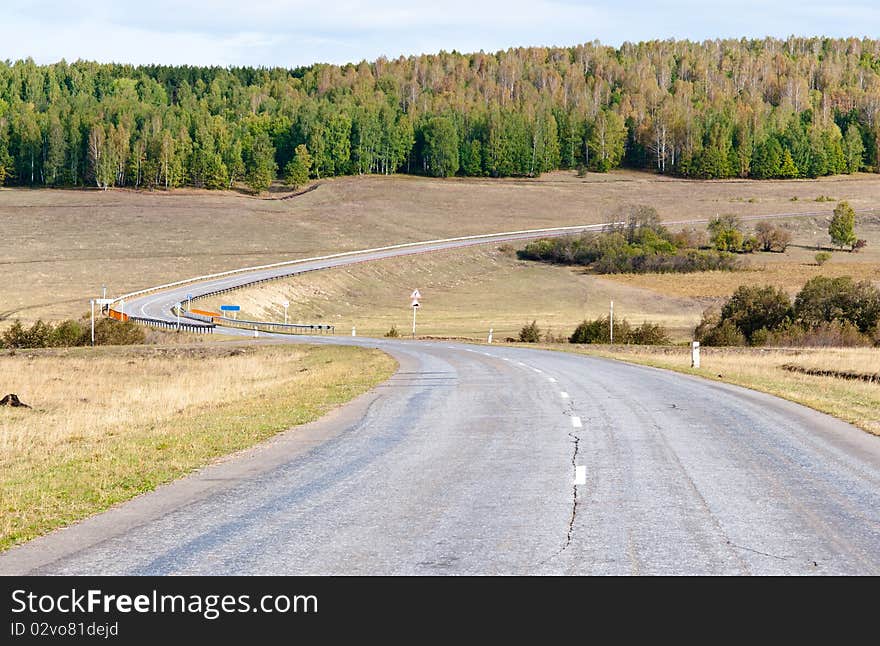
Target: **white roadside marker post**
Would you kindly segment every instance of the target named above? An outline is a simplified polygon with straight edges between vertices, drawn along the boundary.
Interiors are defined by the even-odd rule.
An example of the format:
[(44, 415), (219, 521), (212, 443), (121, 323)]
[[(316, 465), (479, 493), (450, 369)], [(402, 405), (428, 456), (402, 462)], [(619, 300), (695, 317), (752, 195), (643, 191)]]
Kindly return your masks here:
[(613, 320), (614, 316), (613, 299), (610, 303), (609, 327), (609, 334), (610, 344), (613, 344)]
[(94, 346), (95, 344), (95, 302), (92, 298), (90, 302), (91, 304), (91, 345)]
[(691, 367), (696, 369), (700, 369), (700, 343), (697, 341), (693, 341), (691, 344), (692, 351), (691, 360)]
[(416, 313), (419, 305), (417, 302), (412, 305), (413, 312), (412, 335), (413, 339), (415, 339), (416, 333)]
[(288, 310), (290, 303), (287, 299), (282, 302), (282, 305), (284, 309), (284, 324), (287, 325), (288, 323)]
[(356, 327), (352, 326), (351, 336), (354, 337), (356, 336)]
[(416, 336), (416, 314), (417, 310), (420, 306), (419, 301), (421, 297), (420, 291), (416, 288), (411, 295), (411, 306), (413, 310), (412, 337), (414, 340)]
[(487, 344), (492, 344), (493, 340), (493, 328), (490, 328), (487, 341), (489, 343)]

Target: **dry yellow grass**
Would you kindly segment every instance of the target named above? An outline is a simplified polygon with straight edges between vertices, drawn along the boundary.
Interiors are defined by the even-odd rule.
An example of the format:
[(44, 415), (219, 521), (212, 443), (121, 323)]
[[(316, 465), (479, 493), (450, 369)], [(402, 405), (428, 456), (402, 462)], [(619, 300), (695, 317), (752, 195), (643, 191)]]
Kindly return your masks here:
[(383, 335), (394, 324), (403, 335), (412, 329), (408, 295), (417, 286), (423, 294), (418, 330), (421, 335), (484, 338), (491, 327), (499, 338), (514, 336), (526, 321), (536, 320), (541, 327), (567, 336), (581, 320), (605, 314), (612, 299), (618, 315), (636, 324), (648, 320), (668, 326), (675, 341), (689, 340), (703, 310), (733, 293), (738, 286), (746, 284), (773, 284), (794, 294), (813, 276), (851, 276), (858, 280), (880, 281), (880, 223), (867, 218), (859, 232), (870, 240), (869, 248), (861, 253), (836, 252), (832, 261), (821, 267), (811, 260), (816, 251), (806, 247), (815, 225), (810, 219), (800, 222), (788, 221), (796, 240), (785, 254), (759, 253), (744, 257), (746, 271), (681, 274), (648, 274), (592, 275), (581, 269), (518, 261), (512, 250), (502, 254), (497, 247), (481, 247), (398, 258), (311, 273), (290, 279), (261, 285), (200, 303), (209, 308), (233, 301), (243, 307), (243, 316), (264, 320), (283, 320), (282, 302), (289, 299), (291, 322), (333, 323), (342, 334), (354, 327), (363, 335)]
[(310, 273), (281, 281), (275, 281), (199, 302), (199, 307), (214, 308), (231, 301), (242, 306), (242, 318), (254, 317), (258, 320), (283, 320), (282, 301), (290, 300), (289, 322), (333, 323), (338, 333), (347, 334), (354, 325), (360, 335), (382, 336), (395, 324), (402, 335), (410, 334), (412, 313), (409, 296), (413, 288), (419, 288), (423, 297), (418, 316), (419, 335), (484, 339), (492, 327), (496, 338), (516, 337), (523, 324), (535, 319), (541, 327), (566, 336), (585, 318), (605, 313), (612, 298), (617, 312), (637, 324), (646, 319), (658, 321), (674, 329), (684, 339), (701, 313), (704, 304), (687, 299), (660, 295), (645, 289), (630, 287), (583, 274), (582, 270), (517, 260), (513, 252), (504, 253), (492, 245), (467, 249), (403, 257)]
[(843, 349), (839, 348), (805, 349), (701, 348), (701, 369), (690, 369), (690, 351), (688, 347), (660, 348), (625, 346), (555, 346), (556, 349), (608, 357), (677, 371), (740, 385), (781, 397), (829, 414), (851, 423), (875, 435), (880, 435), (880, 383), (872, 383), (832, 377), (808, 375), (784, 370), (781, 366), (785, 364), (853, 372), (876, 372), (880, 366), (880, 348)]
[(0, 407), (0, 550), (86, 516), (180, 476), (220, 456), (242, 449), (289, 427), (310, 421), (389, 377), (395, 366), (393, 359), (377, 351), (344, 347), (227, 345), (223, 347), (74, 349), (65, 351), (24, 351), (0, 356), (4, 392), (16, 392), (32, 409)]
[(403, 176), (342, 178), (322, 182), (319, 189), (289, 200), (255, 198), (233, 193), (182, 190), (171, 192), (0, 189), (0, 229), (3, 233), (3, 251), (0, 258), (5, 280), (0, 285), (0, 318), (57, 319), (80, 315), (104, 283), (113, 295), (186, 277), (258, 264), (393, 243), (504, 230), (606, 221), (622, 203), (653, 204), (664, 218), (678, 220), (732, 212), (742, 215), (830, 210), (834, 205), (814, 202), (819, 194), (850, 200), (856, 208), (875, 207), (880, 180), (875, 174), (805, 181), (687, 181), (628, 171), (617, 172), (578, 179), (574, 173), (556, 172), (534, 180), (455, 179), (445, 180)]

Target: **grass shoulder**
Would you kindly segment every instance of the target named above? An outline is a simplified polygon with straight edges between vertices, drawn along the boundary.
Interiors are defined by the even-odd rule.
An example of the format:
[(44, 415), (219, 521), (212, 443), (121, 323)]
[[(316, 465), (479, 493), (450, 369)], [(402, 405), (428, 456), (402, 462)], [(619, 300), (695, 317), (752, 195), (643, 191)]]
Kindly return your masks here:
[(0, 551), (96, 513), (187, 474), (223, 456), (245, 449), (289, 428), (309, 422), (365, 392), (394, 374), (396, 361), (380, 351), (352, 347), (224, 344), (220, 346), (201, 345), (185, 347), (144, 347), (24, 351), (0, 356), (0, 371), (12, 376), (4, 385), (33, 408), (0, 408)]

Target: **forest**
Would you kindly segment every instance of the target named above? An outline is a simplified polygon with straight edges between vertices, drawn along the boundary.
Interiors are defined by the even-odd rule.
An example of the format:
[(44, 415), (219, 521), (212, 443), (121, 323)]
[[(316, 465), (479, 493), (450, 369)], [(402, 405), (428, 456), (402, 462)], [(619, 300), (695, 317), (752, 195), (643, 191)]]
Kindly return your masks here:
[(437, 176), (534, 176), (556, 169), (603, 172), (622, 166), (690, 178), (795, 178), (880, 170), (880, 40), (793, 38), (783, 40), (654, 41), (611, 47), (595, 42), (567, 48), (519, 48), (493, 53), (448, 52), (339, 66), (320, 64), (294, 69), (273, 68), (134, 66), (80, 61), (38, 65), (31, 60), (0, 62), (0, 181), (6, 185), (165, 188), (184, 186), (219, 189), (244, 185), (259, 193), (279, 178), (296, 187), (313, 178), (353, 174), (405, 172)]

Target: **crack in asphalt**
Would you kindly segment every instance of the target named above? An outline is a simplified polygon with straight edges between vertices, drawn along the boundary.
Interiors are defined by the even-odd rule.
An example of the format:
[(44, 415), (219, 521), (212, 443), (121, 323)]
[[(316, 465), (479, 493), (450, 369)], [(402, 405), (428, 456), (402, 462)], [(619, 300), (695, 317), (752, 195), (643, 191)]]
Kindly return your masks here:
[[(574, 529), (578, 508), (578, 484), (572, 484), (572, 504), (571, 513), (567, 527), (565, 539), (562, 546), (558, 550), (538, 564), (539, 566), (547, 563), (561, 554), (568, 548), (572, 541)], [(567, 433), (572, 439), (574, 447), (571, 460), (572, 468), (576, 472), (580, 438), (572, 432)]]
[[(578, 507), (577, 484), (572, 484), (572, 509), (565, 542), (559, 553), (563, 552), (571, 543)], [(574, 448), (571, 462), (573, 468), (576, 474), (577, 466), (576, 462), (578, 454), (580, 438), (572, 432), (567, 433), (573, 440)]]
[[(760, 555), (773, 558), (780, 560), (788, 560), (793, 557), (787, 556), (782, 556), (765, 552), (758, 550), (745, 546), (734, 543), (727, 539), (726, 544), (735, 548), (747, 551)], [(813, 562), (814, 566), (818, 565), (814, 560)]]

